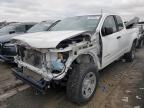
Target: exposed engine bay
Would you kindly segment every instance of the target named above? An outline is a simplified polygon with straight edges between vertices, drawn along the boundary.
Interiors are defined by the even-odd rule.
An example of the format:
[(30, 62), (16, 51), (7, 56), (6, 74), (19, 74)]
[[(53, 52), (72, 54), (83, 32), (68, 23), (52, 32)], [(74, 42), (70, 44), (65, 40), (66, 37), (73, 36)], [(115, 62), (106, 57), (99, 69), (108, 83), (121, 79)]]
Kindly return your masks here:
[[(21, 69), (22, 67), (24, 72), (30, 70), (40, 75), (46, 79), (44, 80), (50, 81), (51, 79), (58, 80), (64, 78), (67, 72), (71, 67), (72, 62), (80, 55), (90, 53), (94, 55), (95, 56), (94, 54), (98, 54), (96, 52), (98, 52), (99, 49), (96, 44), (94, 45), (95, 44), (91, 42), (91, 34), (93, 34), (89, 32), (85, 32), (81, 34), (79, 34), (76, 36), (72, 36), (72, 38), (69, 38), (62, 41), (56, 46), (56, 48), (43, 49), (39, 49), (33, 48), (26, 44), (19, 41), (17, 41), (13, 40), (17, 43), (18, 49), (18, 56), (15, 57), (15, 61), (19, 66)], [(95, 49), (95, 50), (88, 50), (90, 49)], [(92, 52), (89, 52), (87, 51), (91, 51)], [(95, 51), (96, 49), (98, 51)], [(79, 61), (81, 60), (76, 60)], [(96, 47), (98, 48), (95, 48)]]

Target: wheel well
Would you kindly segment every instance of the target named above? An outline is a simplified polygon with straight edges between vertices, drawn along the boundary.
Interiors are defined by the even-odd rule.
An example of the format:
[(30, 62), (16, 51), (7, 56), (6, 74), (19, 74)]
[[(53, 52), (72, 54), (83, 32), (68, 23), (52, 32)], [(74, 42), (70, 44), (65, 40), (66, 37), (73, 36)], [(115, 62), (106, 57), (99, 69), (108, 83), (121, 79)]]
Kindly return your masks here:
[[(96, 64), (94, 57), (92, 55), (88, 54), (81, 54), (83, 55), (79, 55), (71, 64), (69, 70), (68, 68), (68, 72), (67, 76), (69, 76), (69, 75), (72, 71), (72, 69), (76, 66), (74, 65), (83, 64), (81, 63), (85, 64), (89, 63)], [(97, 66), (98, 65), (96, 65), (96, 66)]]
[(71, 64), (69, 70), (68, 68), (68, 73), (65, 77), (67, 80), (69, 77), (69, 76), (72, 72), (73, 69), (76, 65), (83, 64), (81, 63), (85, 64), (89, 63), (96, 64), (93, 56), (89, 54), (81, 54), (83, 55), (79, 55)]
[(89, 54), (84, 54), (79, 56), (75, 59), (77, 60), (74, 60), (74, 63), (79, 63), (77, 64), (86, 63), (94, 63), (94, 58)]
[(136, 39), (132, 42), (135, 43), (137, 46), (138, 42), (138, 39)]

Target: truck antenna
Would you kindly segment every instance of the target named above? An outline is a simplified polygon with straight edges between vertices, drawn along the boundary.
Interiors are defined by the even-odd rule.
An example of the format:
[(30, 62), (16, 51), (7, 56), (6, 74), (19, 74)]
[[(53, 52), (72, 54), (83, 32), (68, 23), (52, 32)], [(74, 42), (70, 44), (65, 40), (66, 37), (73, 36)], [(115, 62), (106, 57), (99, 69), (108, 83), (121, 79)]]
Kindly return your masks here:
[(103, 13), (103, 9), (101, 9), (101, 16)]

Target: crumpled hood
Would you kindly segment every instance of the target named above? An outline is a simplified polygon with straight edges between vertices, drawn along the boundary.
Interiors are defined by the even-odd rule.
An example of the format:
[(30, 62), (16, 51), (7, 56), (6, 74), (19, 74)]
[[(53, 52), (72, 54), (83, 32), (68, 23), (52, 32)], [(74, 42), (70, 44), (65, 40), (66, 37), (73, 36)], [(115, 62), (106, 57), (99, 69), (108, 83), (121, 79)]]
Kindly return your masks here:
[(16, 35), (21, 35), (19, 34), (9, 34), (5, 35), (1, 35), (0, 38), (0, 43), (2, 43), (10, 41), (12, 38), (13, 37), (18, 36)]
[(11, 39), (17, 40), (15, 41), (20, 41), (20, 42), (28, 44), (30, 47), (37, 48), (56, 48), (57, 45), (62, 41), (66, 39), (71, 38), (80, 34), (84, 32), (85, 31), (50, 31), (48, 32), (44, 32), (30, 33), (23, 35), (14, 37)]

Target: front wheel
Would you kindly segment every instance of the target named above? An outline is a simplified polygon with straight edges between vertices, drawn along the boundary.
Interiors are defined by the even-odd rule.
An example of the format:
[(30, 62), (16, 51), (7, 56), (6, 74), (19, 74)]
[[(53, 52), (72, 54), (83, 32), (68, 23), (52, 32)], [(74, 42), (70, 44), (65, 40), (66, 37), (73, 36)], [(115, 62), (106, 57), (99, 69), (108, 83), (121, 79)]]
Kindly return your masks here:
[(70, 100), (76, 103), (83, 103), (88, 101), (92, 98), (95, 93), (95, 91), (98, 85), (98, 81), (99, 77), (97, 69), (93, 64), (79, 64), (75, 65), (72, 72), (69, 77), (67, 85), (67, 95)]
[(126, 54), (125, 55), (124, 57), (127, 62), (133, 62), (134, 58), (135, 60), (136, 48), (136, 43), (133, 43), (132, 47), (130, 52)]

